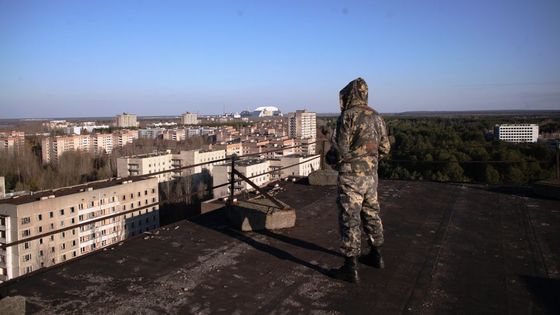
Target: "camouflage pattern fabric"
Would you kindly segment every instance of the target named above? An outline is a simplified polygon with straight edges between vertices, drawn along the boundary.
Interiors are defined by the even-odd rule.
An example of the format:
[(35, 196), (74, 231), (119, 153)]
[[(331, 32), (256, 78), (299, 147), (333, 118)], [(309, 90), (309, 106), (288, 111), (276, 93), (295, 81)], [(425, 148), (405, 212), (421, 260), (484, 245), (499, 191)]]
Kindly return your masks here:
[(377, 175), (361, 176), (346, 175), (342, 174), (338, 178), (338, 187), (339, 193), (337, 203), (339, 210), (339, 220), (341, 237), (342, 241), (341, 250), (342, 254), (348, 257), (360, 256), (361, 244), (361, 222), (362, 222), (370, 245), (375, 246), (381, 246), (383, 243), (383, 228), (381, 218), (379, 217), (380, 209), (377, 197)]
[(390, 145), (384, 121), (378, 113), (367, 105), (368, 91), (367, 84), (362, 78), (358, 78), (350, 83), (340, 91), (340, 104), (342, 112), (337, 122), (336, 130), (333, 134), (332, 145), (338, 154), (339, 160), (337, 164), (337, 170), (342, 173), (352, 173), (360, 176), (377, 174), (378, 160), (388, 154), (390, 150)]
[(379, 216), (380, 208), (377, 198), (377, 186), (378, 182), (377, 173), (379, 160), (389, 153), (390, 145), (384, 121), (378, 113), (368, 106), (368, 88), (365, 80), (359, 78), (352, 81), (340, 91), (340, 102), (341, 112), (332, 141), (332, 146), (336, 152), (337, 161), (336, 168), (339, 172), (338, 185), (338, 197), (337, 202), (340, 213), (339, 220), (342, 241), (341, 252), (346, 256), (356, 256), (360, 255), (361, 233), (360, 226), (362, 222), (369, 241), (372, 246), (380, 246), (383, 242), (383, 229), (381, 220)]

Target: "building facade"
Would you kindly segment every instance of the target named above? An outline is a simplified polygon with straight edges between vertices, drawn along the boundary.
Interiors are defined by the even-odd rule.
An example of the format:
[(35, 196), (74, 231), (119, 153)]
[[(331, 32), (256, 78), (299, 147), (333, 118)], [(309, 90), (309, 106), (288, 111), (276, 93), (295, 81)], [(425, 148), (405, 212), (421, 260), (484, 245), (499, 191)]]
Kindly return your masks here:
[[(51, 266), (119, 242), (127, 238), (159, 227), (158, 186), (156, 178), (146, 177), (132, 179), (107, 180), (42, 192), (0, 200), (0, 246), (0, 281), (5, 281), (44, 267)], [(20, 244), (6, 247), (6, 244), (22, 240)]]
[(11, 132), (0, 132), (0, 152), (7, 152), (12, 153), (19, 149), (23, 148), (25, 141), (25, 132), (9, 131)]
[[(269, 172), (270, 170), (270, 161), (262, 159), (253, 159), (251, 160), (244, 160), (236, 161), (235, 168), (246, 177), (250, 178), (252, 182), (259, 186), (264, 186), (270, 182), (271, 176)], [(231, 167), (230, 163), (226, 163), (214, 166), (213, 178), (215, 186), (228, 183), (230, 179)], [(230, 190), (230, 185), (225, 186), (214, 189), (214, 197), (217, 198), (229, 196)], [(239, 193), (242, 191), (251, 191), (255, 189), (244, 181), (235, 183), (235, 194)]]
[(216, 150), (194, 150), (182, 151), (178, 154), (174, 154), (173, 159), (173, 165), (175, 168), (204, 163), (213, 162), (208, 164), (192, 167), (194, 168), (189, 168), (176, 173), (176, 174), (181, 176), (190, 175), (201, 173), (205, 170), (208, 170), (212, 175), (213, 167), (218, 164), (223, 163), (223, 161), (215, 162), (226, 158), (226, 151), (223, 149), (218, 149)]
[(135, 128), (139, 126), (139, 122), (137, 120), (137, 116), (133, 114), (122, 113), (124, 114), (120, 114), (115, 117), (114, 122), (115, 126), (121, 128)]
[(539, 134), (539, 126), (536, 124), (505, 124), (501, 125), (495, 125), (495, 137), (499, 140), (509, 142), (519, 143), (524, 142), (530, 142), (534, 143), (537, 142)]
[(198, 115), (195, 113), (185, 112), (187, 113), (182, 114), (181, 117), (181, 123), (184, 125), (194, 125), (198, 124)]
[(64, 152), (73, 151), (91, 152), (95, 154), (99, 154), (106, 153), (110, 154), (114, 148), (120, 148), (127, 144), (131, 143), (138, 138), (138, 131), (134, 130), (121, 130), (113, 132), (112, 134), (101, 134), (97, 133), (88, 135), (79, 135), (44, 137), (41, 142), (42, 146), (42, 157), (43, 163), (57, 162), (59, 158)]
[(290, 138), (303, 139), (316, 139), (316, 113), (305, 110), (298, 110), (288, 114), (288, 130)]
[(278, 169), (279, 171), (274, 173), (275, 178), (286, 178), (291, 176), (298, 177), (306, 177), (312, 172), (320, 169), (320, 155), (293, 154), (294, 155), (289, 155), (280, 157), (280, 158), (271, 160), (271, 169)]
[[(160, 152), (148, 154), (144, 154), (117, 158), (117, 177), (123, 177), (145, 175), (149, 175), (153, 173), (169, 170), (173, 168), (172, 164), (173, 154), (169, 151), (164, 152)], [(172, 179), (172, 172), (162, 173), (163, 174), (154, 175), (158, 180), (158, 182), (164, 182)]]

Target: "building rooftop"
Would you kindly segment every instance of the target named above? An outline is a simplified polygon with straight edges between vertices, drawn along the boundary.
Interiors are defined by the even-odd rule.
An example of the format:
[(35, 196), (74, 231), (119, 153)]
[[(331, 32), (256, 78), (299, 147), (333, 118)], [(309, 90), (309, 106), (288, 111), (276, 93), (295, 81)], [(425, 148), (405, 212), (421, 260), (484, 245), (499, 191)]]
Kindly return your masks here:
[(135, 182), (151, 178), (149, 175), (142, 175), (138, 176), (123, 178), (114, 178), (92, 182), (85, 184), (66, 187), (30, 193), (23, 195), (19, 195), (5, 199), (0, 199), (0, 204), (11, 204), (18, 205), (38, 201), (44, 198), (48, 198), (54, 195), (54, 198), (85, 191), (89, 189), (98, 189), (105, 188), (121, 184), (126, 181)]
[(337, 187), (319, 187), (285, 182), (277, 197), (297, 209), (297, 223), (293, 229), (243, 233), (230, 228), (224, 218), (223, 210), (218, 210), (167, 226), (112, 247), (49, 269), (10, 281), (0, 286), (1, 296), (26, 296), (27, 312), (58, 313), (76, 312), (105, 313), (288, 314), (382, 314), (411, 313), (415, 314), (558, 313), (560, 302), (556, 299), (560, 286), (558, 267), (560, 252), (560, 201), (536, 198), (519, 189), (494, 191), (482, 187), (420, 182), (381, 181), (379, 191), (386, 234), (384, 253), (386, 269), (380, 270), (360, 265), (361, 284), (352, 284), (333, 280), (325, 274), (328, 268), (338, 265), (343, 261), (337, 250), (339, 241), (335, 200)]

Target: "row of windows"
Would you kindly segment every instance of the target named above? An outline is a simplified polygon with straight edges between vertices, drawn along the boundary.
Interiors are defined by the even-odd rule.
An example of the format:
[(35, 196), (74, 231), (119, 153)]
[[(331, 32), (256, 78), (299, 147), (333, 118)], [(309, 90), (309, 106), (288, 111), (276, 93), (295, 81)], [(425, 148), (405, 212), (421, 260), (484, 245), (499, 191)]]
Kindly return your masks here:
[[(42, 214), (44, 213), (37, 214), (37, 220), (42, 222), (44, 215), (50, 218), (54, 218), (55, 214), (55, 211), (50, 211), (46, 214)], [(21, 225), (31, 224), (31, 217), (22, 217), (20, 221)], [(108, 202), (109, 200), (108, 198), (104, 198), (99, 200), (98, 205), (102, 205)], [(60, 209), (58, 212), (58, 216), (63, 216), (68, 213), (64, 209)], [(90, 201), (88, 204), (89, 207), (93, 207), (96, 205), (95, 201)], [(75, 213), (75, 207), (69, 207), (69, 213)], [(78, 205), (78, 209), (83, 210), (85, 205), (82, 203)], [(111, 198), (111, 202), (115, 202), (117, 197), (113, 196)], [(153, 195), (156, 191), (155, 188), (151, 188), (151, 192)], [(134, 193), (131, 193), (129, 198), (134, 199)], [(126, 200), (127, 195), (123, 195), (121, 200)], [(144, 195), (148, 195), (148, 190), (144, 190)], [(138, 191), (137, 196), (139, 197), (143, 194)], [(0, 225), (4, 225), (4, 221), (2, 221)]]

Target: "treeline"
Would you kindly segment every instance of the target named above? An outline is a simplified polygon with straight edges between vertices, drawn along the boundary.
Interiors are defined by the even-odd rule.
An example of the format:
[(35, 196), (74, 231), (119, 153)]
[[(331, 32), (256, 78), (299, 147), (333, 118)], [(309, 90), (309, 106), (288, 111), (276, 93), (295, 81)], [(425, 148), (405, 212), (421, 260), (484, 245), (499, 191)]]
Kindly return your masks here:
[(555, 173), (555, 152), (548, 144), (538, 143), (515, 144), (494, 140), (493, 133), (494, 124), (515, 123), (535, 123), (546, 126), (552, 130), (558, 125), (559, 120), (534, 118), (522, 119), (515, 117), (413, 118), (385, 117), (392, 142), (392, 149), (390, 157), (380, 163), (380, 177), (392, 179), (421, 180), (502, 184), (506, 183), (523, 184), (553, 177)]
[[(380, 178), (408, 180), (422, 180), (448, 182), (461, 182), (499, 184), (523, 184), (555, 177), (555, 149), (550, 145), (539, 143), (515, 144), (494, 140), (493, 130), (496, 124), (519, 123), (532, 123), (540, 125), (540, 130), (549, 133), (560, 132), (560, 117), (481, 116), (471, 117), (464, 116), (446, 117), (417, 117), (385, 116), (392, 146), (390, 156), (380, 162), (379, 172)], [(329, 139), (336, 124), (336, 118), (321, 118), (318, 127), (324, 139)]]
[(176, 141), (156, 139), (139, 139), (121, 148), (114, 149), (112, 153), (97, 155), (87, 152), (66, 152), (60, 156), (58, 163), (50, 163), (43, 165), (41, 159), (41, 149), (40, 139), (35, 137), (26, 139), (25, 146), (13, 152), (0, 152), (0, 175), (5, 177), (7, 192), (24, 190), (35, 191), (56, 188), (84, 183), (91, 181), (106, 179), (117, 175), (117, 158), (123, 156), (149, 153), (168, 150), (174, 151), (196, 149), (207, 143), (207, 139), (196, 135), (184, 141)]

